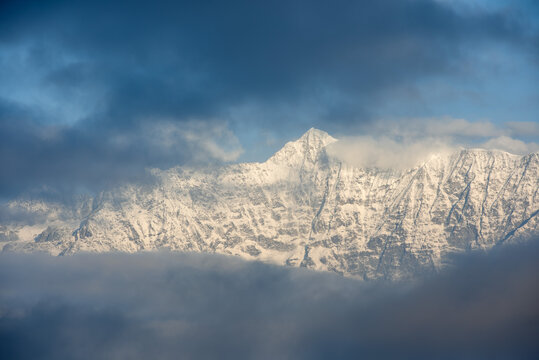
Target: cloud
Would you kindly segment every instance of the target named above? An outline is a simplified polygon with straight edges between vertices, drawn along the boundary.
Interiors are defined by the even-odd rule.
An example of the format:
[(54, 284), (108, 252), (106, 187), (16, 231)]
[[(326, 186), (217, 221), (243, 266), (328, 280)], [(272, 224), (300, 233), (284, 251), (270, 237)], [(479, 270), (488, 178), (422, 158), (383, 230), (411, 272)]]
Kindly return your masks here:
[(44, 123), (31, 111), (10, 104), (0, 103), (0, 162), (2, 166), (2, 177), (0, 177), (0, 197), (8, 197), (13, 194), (30, 190), (62, 193), (69, 194), (83, 190), (97, 191), (124, 181), (146, 181), (150, 175), (145, 170), (152, 167), (167, 168), (177, 165), (189, 165), (212, 164), (235, 160), (242, 152), (242, 147), (223, 121), (206, 119), (202, 121), (191, 120), (179, 122), (172, 119), (145, 119), (129, 127), (115, 128), (97, 123), (66, 125)]
[(489, 149), (497, 149), (506, 151), (511, 153), (518, 154), (526, 154), (539, 151), (539, 144), (535, 143), (526, 143), (520, 140), (511, 138), (507, 136), (501, 136), (499, 137), (493, 138), (485, 142), (480, 146)]
[(535, 122), (518, 122), (515, 121), (511, 122), (507, 122), (506, 125), (510, 131), (511, 135), (516, 136), (521, 136), (528, 137), (535, 136), (535, 137), (539, 136), (539, 123)]
[(394, 169), (402, 170), (411, 168), (428, 159), (430, 155), (447, 152), (452, 149), (450, 145), (437, 139), (424, 139), (419, 141), (407, 142), (397, 141), (391, 138), (385, 137), (377, 138), (364, 136), (362, 137), (345, 137), (336, 142), (329, 145), (326, 152), (331, 156), (339, 160), (351, 165), (362, 168), (371, 168)]
[(383, 119), (366, 125), (363, 129), (370, 134), (377, 136), (383, 135), (407, 139), (419, 139), (427, 137), (443, 138), (447, 139), (452, 138), (486, 138), (503, 135), (508, 132), (508, 129), (487, 120), (477, 121), (470, 121), (466, 119), (459, 118), (455, 118), (448, 116), (441, 117), (411, 118), (395, 120), (389, 119)]
[(433, 136), (451, 136), (474, 137), (490, 137), (499, 134), (500, 131), (493, 123), (486, 121), (471, 122), (464, 119), (443, 118), (437, 121), (428, 122), (422, 125), (426, 126), (425, 130), (426, 134)]
[(377, 168), (402, 170), (412, 168), (428, 160), (431, 155), (438, 154), (444, 154), (462, 148), (479, 148), (503, 150), (515, 154), (525, 155), (539, 150), (539, 144), (532, 141), (526, 142), (509, 136), (509, 135), (534, 137), (537, 124), (526, 122), (509, 122), (501, 126), (488, 121), (472, 122), (465, 119), (457, 119), (449, 117), (440, 118), (415, 118), (397, 121), (393, 120), (381, 120), (364, 125), (361, 130), (369, 135), (357, 136), (341, 136), (338, 141), (329, 145), (327, 151), (330, 156), (353, 166), (365, 168)]
[(538, 245), (533, 243), (526, 246), (501, 248), (488, 255), (477, 254), (456, 259), (454, 269), (417, 283), (364, 283), (326, 273), (279, 267), (222, 256), (193, 254), (84, 255), (62, 258), (34, 255), (1, 255), (0, 267), (0, 352), (7, 358), (123, 358), (215, 358), (224, 356), (234, 358), (283, 358), (306, 359), (349, 358), (381, 359), (404, 358), (427, 359), (436, 358), (519, 359), (535, 358), (539, 352), (536, 340), (539, 329)]
[[(9, 197), (42, 185), (67, 184), (74, 188), (102, 188), (103, 184), (129, 180), (146, 167), (157, 167), (182, 164), (203, 154), (223, 160), (233, 160), (238, 153), (235, 148), (222, 157), (211, 128), (216, 125), (237, 135), (270, 129), (284, 133), (292, 129), (315, 126), (342, 129), (368, 122), (395, 90), (438, 76), (458, 77), (478, 44), (493, 43), (510, 45), (516, 54), (536, 52), (530, 44), (536, 33), (532, 25), (515, 12), (458, 12), (445, 4), (426, 0), (336, 1), (297, 1), (257, 2), (241, 0), (212, 5), (182, 1), (161, 1), (156, 4), (136, 0), (128, 4), (114, 1), (61, 1), (2, 2), (0, 41), (0, 125), (3, 137), (0, 167), (7, 170), (1, 184), (2, 196)], [(201, 141), (195, 146), (182, 135), (177, 146), (182, 152), (155, 146), (153, 126), (200, 123), (196, 137)], [(255, 109), (247, 116), (238, 116), (238, 109)], [(137, 145), (122, 146), (124, 139), (137, 139)], [(190, 125), (178, 125), (184, 135)]]

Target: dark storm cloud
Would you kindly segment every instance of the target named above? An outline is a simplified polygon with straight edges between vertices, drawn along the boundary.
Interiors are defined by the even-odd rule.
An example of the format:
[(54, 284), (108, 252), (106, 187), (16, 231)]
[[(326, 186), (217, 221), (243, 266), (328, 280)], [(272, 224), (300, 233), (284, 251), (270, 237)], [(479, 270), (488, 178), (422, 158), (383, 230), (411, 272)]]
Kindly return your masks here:
[(251, 263), (219, 256), (157, 254), (133, 255), (80, 255), (65, 258), (3, 254), (0, 264), (0, 354), (5, 358), (83, 359), (108, 358), (186, 358), (327, 359), (332, 358), (395, 359), (409, 358), (418, 359), (534, 359), (539, 353), (536, 340), (539, 333), (539, 248), (534, 244), (515, 248), (506, 247), (489, 255), (476, 255), (459, 259), (456, 269), (415, 284), (383, 284), (363, 283), (330, 274)]
[(107, 109), (116, 124), (131, 120), (133, 116), (164, 114), (168, 115), (207, 114), (252, 98), (267, 100), (293, 101), (320, 86), (355, 92), (364, 95), (420, 76), (448, 70), (465, 46), (477, 41), (491, 40), (524, 43), (525, 33), (516, 19), (498, 14), (459, 15), (447, 7), (432, 1), (381, 0), (376, 2), (358, 1), (340, 1), (329, 3), (322, 1), (295, 1), (261, 2), (256, 1), (212, 2), (158, 2), (135, 1), (130, 3), (101, 1), (88, 2), (72, 1), (8, 6), (4, 12), (4, 41), (10, 43), (31, 41), (44, 52), (57, 52), (80, 58), (85, 64), (61, 66), (47, 80), (60, 87), (79, 85), (88, 75), (104, 84), (110, 92)]
[[(152, 176), (143, 169), (147, 167), (168, 168), (179, 164), (208, 163), (220, 162), (234, 156), (238, 146), (220, 124), (213, 124), (209, 120), (201, 124), (186, 122), (179, 124), (169, 120), (156, 119), (152, 122), (138, 122), (123, 130), (92, 123), (86, 123), (74, 126), (44, 123), (34, 111), (0, 100), (0, 162), (2, 166), (2, 176), (0, 176), (0, 197), (29, 190), (40, 196), (54, 196), (67, 199), (75, 192), (82, 192), (98, 190), (115, 184), (119, 181), (148, 181)], [(209, 145), (215, 145), (217, 152)]]
[[(533, 36), (523, 22), (510, 14), (488, 13), (458, 13), (438, 2), (420, 0), (344, 1), (318, 1), (149, 2), (67, 1), (3, 2), (0, 14), (0, 49), (19, 49), (25, 60), (21, 67), (38, 78), (37, 92), (49, 95), (65, 105), (76, 102), (84, 117), (67, 113), (69, 127), (59, 129), (46, 139), (35, 134), (52, 131), (46, 124), (57, 121), (32, 101), (33, 95), (17, 98), (36, 115), (32, 121), (21, 115), (7, 117), (4, 104), (0, 110), (2, 140), (2, 195), (7, 196), (32, 186), (67, 183), (75, 187), (101, 187), (103, 182), (112, 182), (139, 174), (145, 166), (165, 167), (185, 162), (204, 149), (179, 140), (177, 151), (147, 150), (147, 131), (158, 118), (174, 122), (195, 121), (212, 125), (216, 118), (241, 128), (241, 121), (229, 116), (233, 108), (254, 104), (262, 109), (317, 104), (320, 115), (308, 125), (322, 125), (328, 118), (337, 123), (367, 119), (377, 93), (435, 74), (456, 72), (456, 65), (474, 45), (491, 41), (508, 43), (525, 50)], [(130, 138), (141, 138), (134, 146), (120, 147), (108, 146), (108, 140), (124, 134)], [(258, 124), (263, 128), (284, 126), (291, 119), (272, 120), (271, 124)], [(17, 86), (14, 80), (3, 84), (4, 89)]]

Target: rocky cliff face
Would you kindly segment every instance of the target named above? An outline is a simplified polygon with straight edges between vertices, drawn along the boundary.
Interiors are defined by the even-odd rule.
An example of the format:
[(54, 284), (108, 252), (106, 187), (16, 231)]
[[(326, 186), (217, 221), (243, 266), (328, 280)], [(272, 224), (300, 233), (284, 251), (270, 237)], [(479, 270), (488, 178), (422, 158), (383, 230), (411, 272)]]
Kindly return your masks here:
[(523, 241), (539, 233), (539, 157), (537, 153), (519, 156), (499, 151), (461, 150), (450, 154), (433, 156), (420, 166), (403, 171), (359, 168), (348, 165), (328, 156), (326, 149), (336, 140), (324, 132), (312, 128), (297, 141), (288, 143), (266, 162), (238, 164), (218, 168), (199, 170), (180, 168), (153, 172), (156, 184), (140, 186), (124, 186), (90, 199), (82, 199), (69, 208), (51, 204), (14, 202), (9, 206), (44, 216), (31, 227), (12, 223), (0, 226), (5, 251), (45, 251), (55, 254), (71, 254), (81, 251), (101, 252), (112, 251), (132, 252), (163, 248), (182, 251), (215, 252), (293, 266), (302, 266), (367, 278), (403, 278), (442, 267), (450, 254), (475, 249), (487, 249), (507, 243)]

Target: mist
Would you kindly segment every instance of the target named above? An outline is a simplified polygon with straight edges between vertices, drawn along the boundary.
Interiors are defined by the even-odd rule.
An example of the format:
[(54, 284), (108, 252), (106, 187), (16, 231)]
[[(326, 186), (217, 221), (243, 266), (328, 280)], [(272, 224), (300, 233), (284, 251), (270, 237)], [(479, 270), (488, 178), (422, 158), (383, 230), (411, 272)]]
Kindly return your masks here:
[(428, 161), (431, 156), (447, 154), (462, 148), (477, 148), (502, 150), (513, 154), (524, 155), (539, 151), (539, 144), (531, 140), (539, 134), (539, 127), (536, 123), (528, 122), (507, 122), (503, 124), (495, 124), (489, 121), (471, 122), (465, 119), (446, 117), (437, 118), (411, 118), (404, 121), (397, 121), (389, 119), (382, 119), (374, 123), (362, 126), (360, 136), (352, 136), (348, 133), (343, 136), (336, 135), (340, 140), (327, 146), (328, 155), (352, 166), (363, 168), (375, 168), (401, 170), (412, 168)]
[(506, 247), (487, 253), (476, 253), (456, 258), (453, 267), (432, 277), (405, 283), (364, 282), (332, 274), (244, 261), (237, 258), (213, 255), (162, 253), (89, 255), (83, 254), (67, 257), (53, 257), (42, 255), (1, 254), (0, 261), (0, 357), (8, 359), (24, 358), (41, 359), (178, 359), (214, 359), (226, 354), (227, 358), (286, 359), (328, 359), (333, 358), (394, 359), (534, 359), (539, 355), (539, 346), (536, 341), (539, 333), (539, 246), (533, 242), (529, 245)]
[(368, 136), (361, 137), (346, 137), (328, 146), (327, 151), (328, 155), (353, 166), (360, 168), (375, 168), (405, 170), (414, 167), (427, 160), (434, 154), (449, 153), (456, 149), (452, 145), (438, 139), (430, 139), (407, 142), (397, 141), (391, 138), (387, 137), (376, 138)]

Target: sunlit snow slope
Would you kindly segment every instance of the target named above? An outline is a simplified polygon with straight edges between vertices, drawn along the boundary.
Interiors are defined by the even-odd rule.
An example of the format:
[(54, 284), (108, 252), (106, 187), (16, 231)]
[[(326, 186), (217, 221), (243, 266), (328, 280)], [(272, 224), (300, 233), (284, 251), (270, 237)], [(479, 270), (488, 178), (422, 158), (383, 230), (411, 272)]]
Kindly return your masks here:
[(519, 156), (504, 152), (476, 149), (432, 156), (419, 166), (406, 170), (389, 170), (353, 167), (328, 156), (326, 147), (337, 140), (323, 131), (311, 129), (298, 140), (287, 144), (266, 162), (237, 164), (204, 170), (180, 168), (163, 171), (154, 170), (155, 184), (123, 186), (90, 199), (77, 199), (69, 206), (46, 202), (16, 201), (9, 204), (11, 210), (31, 214), (35, 220), (31, 225), (12, 220), (0, 226), (0, 244), (4, 251), (45, 251), (54, 254), (71, 254), (82, 251), (98, 252), (115, 251), (132, 252), (163, 248), (183, 251), (214, 252), (294, 266), (302, 266), (367, 278), (404, 278), (442, 267), (451, 254), (473, 249), (487, 249), (507, 243), (523, 241), (539, 233), (539, 153)]

